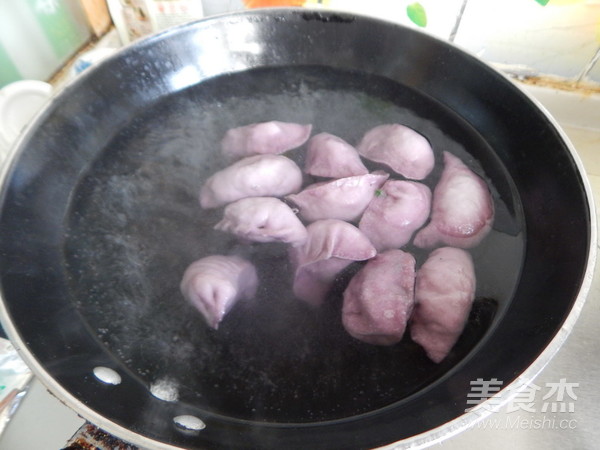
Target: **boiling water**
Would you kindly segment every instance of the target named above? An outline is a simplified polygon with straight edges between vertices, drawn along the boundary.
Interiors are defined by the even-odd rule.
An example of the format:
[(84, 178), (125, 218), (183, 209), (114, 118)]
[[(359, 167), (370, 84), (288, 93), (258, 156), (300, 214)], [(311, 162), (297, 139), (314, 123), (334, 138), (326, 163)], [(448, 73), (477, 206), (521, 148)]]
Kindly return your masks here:
[[(362, 74), (307, 67), (262, 69), (215, 78), (168, 97), (132, 119), (109, 144), (78, 185), (71, 204), (65, 253), (73, 298), (92, 330), (118, 358), (150, 388), (165, 379), (180, 399), (215, 413), (246, 419), (286, 422), (305, 422), (343, 418), (381, 408), (402, 400), (432, 383), (466, 357), (494, 325), (510, 301), (518, 279), (523, 256), (524, 234), (520, 205), (508, 174), (485, 141), (463, 120), (433, 100), (388, 80)], [(387, 123), (404, 123), (429, 138), (439, 163), (425, 182), (433, 189), (441, 173), (441, 151), (452, 151), (489, 182), (497, 211), (493, 230), (481, 245), (471, 251), (477, 268), (477, 296), (467, 327), (449, 357), (439, 365), (432, 363), (409, 337), (393, 347), (376, 347), (354, 340), (343, 330), (340, 311), (343, 288), (361, 264), (355, 263), (339, 277), (325, 306), (315, 311), (293, 297), (291, 290), (292, 274), (283, 244), (239, 244), (234, 238), (212, 229), (221, 217), (222, 209), (202, 211), (197, 201), (202, 182), (226, 164), (219, 156), (219, 141), (228, 128), (268, 120), (313, 123), (313, 134), (323, 131), (335, 134), (354, 144), (371, 127)], [(209, 254), (241, 254), (255, 262), (261, 282), (254, 300), (238, 303), (216, 332), (206, 326), (200, 314), (185, 302), (179, 291), (180, 278), (189, 263)], [(408, 246), (421, 265), (428, 252)], [(303, 148), (288, 153), (302, 166)]]

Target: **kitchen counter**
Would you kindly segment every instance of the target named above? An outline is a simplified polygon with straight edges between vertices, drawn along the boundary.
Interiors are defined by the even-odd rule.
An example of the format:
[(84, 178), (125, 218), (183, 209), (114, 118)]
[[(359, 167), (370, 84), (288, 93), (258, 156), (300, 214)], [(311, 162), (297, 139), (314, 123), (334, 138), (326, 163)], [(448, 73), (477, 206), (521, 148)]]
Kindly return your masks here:
[[(579, 319), (567, 341), (526, 391), (528, 397), (521, 395), (471, 428), (438, 445), (445, 450), (469, 448), (504, 449), (509, 445), (513, 449), (562, 449), (569, 448), (588, 449), (597, 448), (600, 440), (600, 390), (596, 385), (597, 375), (600, 371), (600, 358), (595, 354), (600, 346), (600, 335), (597, 330), (600, 319), (600, 268), (597, 264), (594, 280)], [(21, 450), (60, 449), (85, 421), (46, 391), (39, 381), (34, 379), (22, 403), (0, 438), (0, 449)], [(560, 124), (582, 160), (595, 196), (596, 208), (600, 210), (600, 97), (531, 86), (522, 86), (547, 108)]]

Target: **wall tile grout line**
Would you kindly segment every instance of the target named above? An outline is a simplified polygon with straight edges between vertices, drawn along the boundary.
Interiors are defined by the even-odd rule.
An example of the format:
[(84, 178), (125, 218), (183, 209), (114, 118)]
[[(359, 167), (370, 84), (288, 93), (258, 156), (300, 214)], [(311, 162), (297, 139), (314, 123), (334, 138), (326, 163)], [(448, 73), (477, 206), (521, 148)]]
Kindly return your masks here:
[(577, 78), (576, 83), (577, 84), (579, 84), (589, 73), (594, 67), (600, 58), (600, 47), (598, 47), (595, 53), (590, 60), (583, 69), (582, 71)]
[(448, 39), (450, 42), (454, 42), (455, 37), (458, 32), (463, 15), (465, 11), (468, 0), (464, 0), (457, 15), (455, 24), (454, 25), (449, 35)]

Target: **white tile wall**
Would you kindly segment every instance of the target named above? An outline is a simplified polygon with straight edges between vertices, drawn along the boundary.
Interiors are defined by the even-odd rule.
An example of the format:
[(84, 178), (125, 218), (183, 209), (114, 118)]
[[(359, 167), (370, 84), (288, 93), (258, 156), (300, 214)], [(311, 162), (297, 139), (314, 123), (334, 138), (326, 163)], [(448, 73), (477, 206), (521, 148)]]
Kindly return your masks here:
[(521, 65), (543, 74), (551, 74), (569, 78), (577, 77), (585, 66), (594, 55), (600, 43), (596, 39), (596, 30), (600, 22), (600, 2), (583, 1), (566, 5), (553, 5), (552, 0), (545, 7), (532, 0), (504, 0), (500, 1), (480, 0), (469, 0), (467, 4), (455, 42), (480, 56), (485, 60), (504, 64)]
[[(591, 68), (589, 72), (586, 77), (587, 80), (596, 81), (594, 82), (600, 83), (600, 57), (600, 45), (595, 56), (597, 58), (598, 58), (595, 63)], [(600, 36), (600, 25), (599, 27), (598, 33)]]
[(243, 9), (244, 6), (242, 0), (202, 0), (203, 9), (205, 16), (208, 16)]
[[(551, 0), (545, 7), (533, 0), (467, 0), (454, 42), (461, 47), (489, 62), (502, 64), (532, 74), (552, 75), (576, 81), (600, 47), (600, 0)], [(326, 4), (331, 8), (365, 14), (417, 28), (407, 16), (405, 8), (415, 0), (329, 0)], [(449, 38), (464, 0), (418, 0), (427, 13), (428, 23), (422, 30), (443, 39)], [(600, 83), (600, 63), (596, 63), (587, 75), (586, 80)]]
[[(406, 10), (408, 5), (415, 2), (407, 0), (330, 0), (327, 4), (329, 8), (358, 13), (402, 24), (414, 28), (420, 28), (409, 19)], [(463, 0), (420, 0), (419, 2), (423, 7), (427, 14), (427, 23), (426, 27), (420, 29), (444, 40), (448, 38), (455, 24), (463, 2)]]

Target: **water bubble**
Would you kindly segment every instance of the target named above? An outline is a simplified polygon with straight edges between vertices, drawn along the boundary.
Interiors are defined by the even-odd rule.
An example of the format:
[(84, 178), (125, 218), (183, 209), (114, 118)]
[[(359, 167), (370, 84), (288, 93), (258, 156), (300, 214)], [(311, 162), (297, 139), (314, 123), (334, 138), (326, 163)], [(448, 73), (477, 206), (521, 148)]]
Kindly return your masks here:
[(122, 380), (120, 375), (113, 369), (102, 366), (98, 366), (93, 369), (93, 372), (96, 378), (106, 384), (115, 385), (120, 384)]

